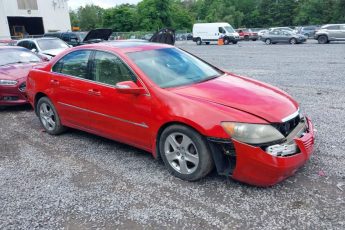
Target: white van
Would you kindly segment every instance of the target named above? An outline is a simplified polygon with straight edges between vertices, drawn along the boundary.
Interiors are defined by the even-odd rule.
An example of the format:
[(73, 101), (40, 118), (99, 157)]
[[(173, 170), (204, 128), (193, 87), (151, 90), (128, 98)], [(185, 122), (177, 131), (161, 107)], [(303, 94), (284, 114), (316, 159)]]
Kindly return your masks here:
[(214, 41), (218, 41), (219, 38), (223, 38), (224, 44), (226, 45), (230, 43), (236, 44), (240, 39), (239, 34), (235, 31), (231, 25), (227, 23), (222, 22), (220, 23), (198, 23), (193, 25), (193, 41), (198, 45), (200, 45), (204, 43), (208, 45), (210, 42)]

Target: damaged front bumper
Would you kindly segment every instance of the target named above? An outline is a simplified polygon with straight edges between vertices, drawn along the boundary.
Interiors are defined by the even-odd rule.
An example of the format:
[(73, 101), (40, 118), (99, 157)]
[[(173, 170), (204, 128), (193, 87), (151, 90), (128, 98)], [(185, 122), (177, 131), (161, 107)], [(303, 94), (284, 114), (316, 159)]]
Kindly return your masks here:
[(284, 143), (267, 146), (256, 146), (250, 145), (234, 140), (222, 140), (209, 139), (211, 149), (218, 173), (223, 175), (230, 176), (239, 181), (258, 186), (269, 186), (277, 183), (292, 175), (302, 166), (303, 166), (310, 157), (314, 148), (314, 134), (312, 122), (306, 117), (286, 138)]

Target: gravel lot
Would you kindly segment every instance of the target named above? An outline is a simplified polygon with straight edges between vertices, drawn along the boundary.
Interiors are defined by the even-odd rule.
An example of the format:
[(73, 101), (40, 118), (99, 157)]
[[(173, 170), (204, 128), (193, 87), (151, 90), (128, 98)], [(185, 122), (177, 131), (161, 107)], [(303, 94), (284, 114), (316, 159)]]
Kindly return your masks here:
[(153, 160), (151, 155), (135, 148), (79, 131), (71, 130), (61, 136), (51, 136), (43, 132), (38, 120), (29, 107), (9, 108), (0, 112), (0, 229), (30, 229), (34, 228), (55, 229), (61, 228), (72, 229), (84, 229), (97, 228), (104, 229), (179, 228), (246, 229), (253, 228), (268, 229), (344, 229), (345, 223), (345, 124), (345, 43), (334, 43), (326, 45), (319, 45), (314, 41), (310, 41), (306, 44), (298, 45), (265, 45), (261, 42), (242, 42), (237, 45), (221, 46), (198, 46), (190, 42), (179, 42), (177, 45), (201, 57), (214, 64), (236, 73), (252, 77), (277, 86), (285, 90), (300, 102), (303, 109), (314, 121), (317, 131), (316, 151), (310, 160), (296, 175), (277, 185), (269, 188), (259, 188), (245, 185), (213, 173), (201, 181), (192, 183), (183, 181), (170, 175), (161, 163)]

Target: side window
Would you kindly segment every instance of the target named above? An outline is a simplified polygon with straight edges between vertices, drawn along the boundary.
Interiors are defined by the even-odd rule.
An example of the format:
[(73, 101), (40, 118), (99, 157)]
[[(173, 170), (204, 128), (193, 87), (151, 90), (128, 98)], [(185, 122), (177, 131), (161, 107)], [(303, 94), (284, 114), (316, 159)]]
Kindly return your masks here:
[(96, 51), (93, 66), (92, 74), (95, 81), (111, 85), (115, 85), (119, 82), (126, 81), (137, 81), (134, 75), (128, 67), (116, 56), (112, 54), (106, 52)]
[(77, 36), (75, 35), (77, 34), (71, 34), (70, 37), (70, 41), (72, 41), (77, 42), (78, 40)]
[(64, 74), (81, 78), (87, 79), (91, 79), (88, 73), (88, 63), (91, 52), (92, 51), (86, 50), (79, 50), (81, 51), (76, 51), (68, 54), (66, 55), (62, 58), (53, 66), (52, 71), (55, 72)]
[(17, 44), (17, 45), (28, 49), (28, 41), (22, 41)]
[(30, 41), (28, 42), (29, 46), (28, 44), (28, 49), (33, 50), (31, 49), (36, 49), (37, 52), (37, 48), (34, 42)]
[(224, 29), (225, 28), (219, 27), (219, 33), (223, 33), (222, 34), (226, 33)]
[(66, 41), (67, 42), (71, 41), (70, 40), (70, 34), (65, 33), (65, 34), (62, 35), (62, 40)]
[(339, 27), (341, 26), (335, 26), (337, 25), (333, 26), (330, 26), (326, 27), (326, 29), (331, 30), (339, 30), (340, 28)]

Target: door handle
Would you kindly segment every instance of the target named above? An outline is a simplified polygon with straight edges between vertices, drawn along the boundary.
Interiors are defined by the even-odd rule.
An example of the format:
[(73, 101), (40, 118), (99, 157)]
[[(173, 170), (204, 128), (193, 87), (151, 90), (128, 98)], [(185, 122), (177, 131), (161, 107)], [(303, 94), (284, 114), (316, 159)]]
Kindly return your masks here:
[(53, 85), (59, 85), (59, 81), (54, 79), (53, 79), (49, 81), (51, 82), (50, 83)]
[(99, 96), (101, 95), (101, 92), (99, 90), (93, 89), (89, 89), (88, 92), (90, 95), (94, 95)]

